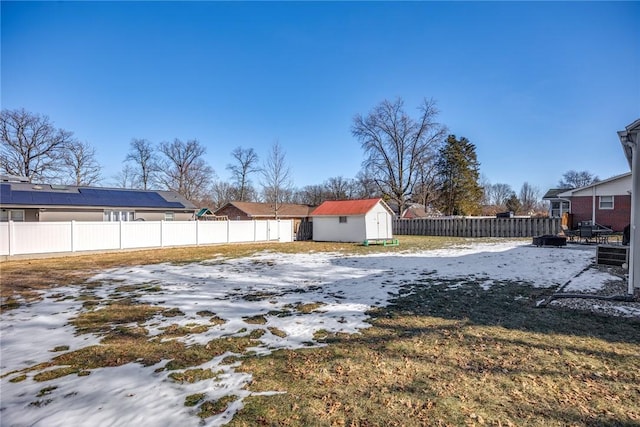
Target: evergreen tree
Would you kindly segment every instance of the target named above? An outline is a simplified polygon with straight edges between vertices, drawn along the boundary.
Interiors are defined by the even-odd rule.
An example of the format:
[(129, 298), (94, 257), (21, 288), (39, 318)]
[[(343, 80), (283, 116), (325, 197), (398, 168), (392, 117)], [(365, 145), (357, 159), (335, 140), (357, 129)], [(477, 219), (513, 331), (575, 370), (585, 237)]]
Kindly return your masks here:
[(440, 196), (438, 202), (439, 208), (445, 215), (472, 215), (480, 212), (483, 190), (479, 183), (479, 165), (474, 144), (470, 143), (468, 139), (464, 137), (458, 140), (454, 135), (449, 135), (444, 145), (440, 150), (437, 166), (438, 174), (438, 187)]
[(506, 202), (506, 206), (507, 210), (516, 214), (521, 210), (522, 206), (522, 205), (519, 199), (515, 193), (513, 193)]

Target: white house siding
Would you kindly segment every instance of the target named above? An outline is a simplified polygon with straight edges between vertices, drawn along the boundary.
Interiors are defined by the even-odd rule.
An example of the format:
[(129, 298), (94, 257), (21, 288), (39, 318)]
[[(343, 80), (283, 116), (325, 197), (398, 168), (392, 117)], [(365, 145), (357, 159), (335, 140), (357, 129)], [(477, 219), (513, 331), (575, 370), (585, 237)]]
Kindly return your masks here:
[(629, 195), (632, 187), (632, 177), (630, 173), (617, 179), (614, 179), (576, 190), (570, 190), (558, 196), (570, 196), (575, 197), (586, 196), (590, 196), (594, 195), (594, 187), (595, 189), (595, 195), (598, 196), (603, 195), (607, 196), (612, 195)]
[(339, 216), (318, 216), (313, 218), (313, 240), (316, 241), (355, 242), (362, 242), (365, 238), (366, 234), (365, 225), (365, 215), (358, 216), (348, 216), (346, 223), (339, 223)]

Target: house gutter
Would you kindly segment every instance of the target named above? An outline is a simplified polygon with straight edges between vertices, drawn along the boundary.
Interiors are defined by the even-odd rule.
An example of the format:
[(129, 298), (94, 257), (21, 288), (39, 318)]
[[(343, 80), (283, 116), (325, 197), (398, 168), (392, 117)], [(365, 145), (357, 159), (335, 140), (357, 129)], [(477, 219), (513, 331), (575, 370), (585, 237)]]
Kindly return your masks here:
[(595, 225), (596, 223), (596, 192), (597, 184), (594, 184), (592, 188), (592, 224)]
[[(634, 132), (627, 132), (639, 122), (637, 121), (625, 130), (618, 132), (619, 137), (629, 161), (632, 172), (631, 207), (630, 238), (630, 247), (628, 269), (629, 269), (628, 290), (629, 295), (634, 295), (634, 290), (640, 287), (640, 233), (638, 229), (638, 217), (640, 214), (640, 192), (640, 155), (638, 155), (638, 129)], [(629, 150), (631, 153), (630, 159), (628, 155)]]

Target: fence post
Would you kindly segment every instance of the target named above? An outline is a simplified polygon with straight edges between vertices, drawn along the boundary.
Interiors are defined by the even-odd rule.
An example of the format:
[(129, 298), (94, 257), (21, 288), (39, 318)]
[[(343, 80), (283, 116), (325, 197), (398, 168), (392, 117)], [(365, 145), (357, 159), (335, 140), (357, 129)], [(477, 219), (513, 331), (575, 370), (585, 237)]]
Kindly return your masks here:
[(195, 229), (196, 245), (197, 247), (200, 243), (199, 242), (199, 222), (201, 221), (195, 220)]
[(122, 251), (123, 247), (123, 226), (121, 221), (118, 222), (119, 226), (119, 247)]
[(71, 240), (70, 238), (71, 244), (71, 251), (72, 253), (75, 252), (76, 244), (75, 245), (76, 231), (75, 229), (76, 225), (76, 221), (75, 220), (71, 220)]
[(9, 247), (8, 248), (8, 252), (9, 256), (15, 255), (14, 254), (14, 244), (15, 246), (14, 238), (15, 240), (14, 233), (15, 235), (14, 230), (15, 231), (13, 226), (14, 222), (13, 220), (9, 220), (8, 223), (8, 243)]
[(230, 243), (230, 221), (231, 220), (227, 219), (227, 224), (226, 241), (228, 243)]

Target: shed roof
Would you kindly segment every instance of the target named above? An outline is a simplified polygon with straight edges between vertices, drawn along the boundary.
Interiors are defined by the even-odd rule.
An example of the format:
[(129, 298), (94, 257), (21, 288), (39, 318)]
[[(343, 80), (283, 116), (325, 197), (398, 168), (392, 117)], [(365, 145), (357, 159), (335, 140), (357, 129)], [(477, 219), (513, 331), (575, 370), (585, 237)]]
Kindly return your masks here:
[[(235, 207), (251, 217), (275, 217), (274, 207), (273, 203), (248, 202), (230, 202), (215, 211), (216, 214), (225, 208), (230, 205)], [(310, 216), (310, 212), (314, 209), (312, 206), (300, 204), (280, 204), (278, 207), (278, 216), (283, 217), (289, 217), (304, 218)]]
[(9, 182), (0, 184), (0, 204), (8, 206), (39, 207), (85, 207), (89, 208), (98, 207), (175, 209), (195, 210), (196, 206), (174, 191), (163, 191), (122, 189), (41, 184)]
[(379, 198), (375, 198), (373, 199), (347, 200), (331, 201), (326, 201), (313, 211), (312, 216), (339, 216), (364, 215), (370, 211), (376, 204), (381, 203), (391, 213), (392, 213), (389, 207)]

